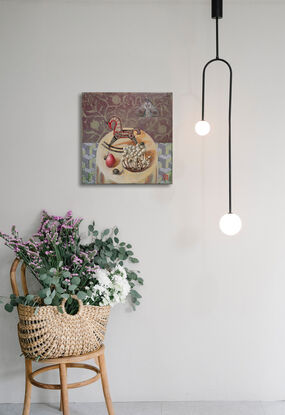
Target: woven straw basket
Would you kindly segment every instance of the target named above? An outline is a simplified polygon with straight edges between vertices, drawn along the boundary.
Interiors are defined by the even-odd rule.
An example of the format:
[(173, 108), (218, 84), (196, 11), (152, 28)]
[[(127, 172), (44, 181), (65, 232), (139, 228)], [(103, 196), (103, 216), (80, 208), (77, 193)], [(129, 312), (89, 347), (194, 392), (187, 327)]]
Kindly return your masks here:
[(76, 298), (79, 304), (79, 308), (76, 315), (70, 315), (66, 313), (64, 307), (65, 299), (62, 304), (63, 313), (59, 312), (56, 306), (43, 306), (38, 308), (38, 312), (35, 315), (35, 307), (19, 305), (18, 310), (19, 317), (18, 332), (20, 344), (23, 354), (27, 357), (34, 359), (56, 358), (66, 356), (76, 356), (98, 350), (103, 343), (110, 310), (109, 306), (102, 306), (83, 305), (82, 301)]

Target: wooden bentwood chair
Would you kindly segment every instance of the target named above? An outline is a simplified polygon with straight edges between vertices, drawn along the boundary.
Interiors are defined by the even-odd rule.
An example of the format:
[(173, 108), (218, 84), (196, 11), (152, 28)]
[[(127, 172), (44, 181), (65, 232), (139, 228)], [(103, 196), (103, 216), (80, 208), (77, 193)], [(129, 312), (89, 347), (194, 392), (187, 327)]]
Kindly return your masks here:
[[(41, 360), (40, 362), (46, 364), (51, 364), (51, 365), (32, 371), (32, 359), (25, 357), (25, 397), (24, 402), (23, 415), (29, 415), (30, 411), (31, 395), (32, 385), (43, 389), (60, 390), (61, 394), (60, 409), (63, 413), (63, 415), (69, 415), (68, 393), (68, 389), (78, 388), (95, 382), (101, 378), (102, 386), (106, 404), (109, 415), (114, 415), (113, 407), (109, 389), (106, 366), (104, 354), (105, 348), (103, 344), (99, 350), (78, 356), (65, 357), (48, 359)], [(82, 368), (94, 371), (96, 375), (86, 380), (69, 384), (67, 382), (67, 368)], [(60, 384), (47, 384), (36, 381), (35, 377), (44, 372), (55, 369), (59, 369), (60, 380)], [(15, 259), (11, 267), (10, 274), (11, 283), (13, 294), (19, 297), (19, 291), (16, 279), (16, 271), (20, 261), (19, 259)], [(26, 267), (24, 262), (21, 267), (21, 282), (24, 296), (28, 294), (28, 290), (26, 280)], [(78, 362), (94, 359), (96, 366)]]

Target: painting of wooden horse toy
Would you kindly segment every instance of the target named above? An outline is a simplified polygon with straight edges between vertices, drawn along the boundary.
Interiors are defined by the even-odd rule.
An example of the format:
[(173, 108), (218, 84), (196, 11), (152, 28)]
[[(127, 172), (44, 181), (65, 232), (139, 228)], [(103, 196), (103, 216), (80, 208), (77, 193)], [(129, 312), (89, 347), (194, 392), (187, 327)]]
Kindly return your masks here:
[(123, 138), (127, 138), (131, 140), (136, 146), (137, 142), (135, 135), (140, 135), (142, 131), (138, 128), (123, 129), (122, 124), (122, 123), (119, 117), (115, 116), (113, 116), (107, 123), (109, 128), (114, 131), (113, 132), (113, 136), (109, 144), (105, 140), (102, 144), (104, 147), (115, 152), (121, 153), (123, 152), (123, 148), (114, 146), (113, 145), (118, 139)]

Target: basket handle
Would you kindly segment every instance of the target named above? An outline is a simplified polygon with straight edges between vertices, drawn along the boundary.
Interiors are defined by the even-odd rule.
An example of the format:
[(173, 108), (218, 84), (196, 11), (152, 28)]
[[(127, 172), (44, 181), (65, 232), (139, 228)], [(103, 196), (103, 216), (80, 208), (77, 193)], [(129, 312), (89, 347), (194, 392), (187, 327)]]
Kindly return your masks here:
[[(19, 296), (19, 290), (18, 285), (16, 279), (16, 273), (18, 266), (21, 261), (19, 258), (15, 258), (15, 259), (12, 264), (10, 271), (10, 280), (13, 293), (17, 296)], [(28, 295), (28, 291), (26, 279), (26, 265), (23, 261), (21, 268), (21, 283), (24, 296)]]
[[(16, 257), (12, 264), (10, 271), (10, 279), (12, 290), (14, 295), (19, 296), (19, 289), (16, 278), (16, 272), (21, 260), (17, 258)], [(26, 279), (26, 265), (23, 261), (21, 268), (21, 283), (24, 296), (28, 295), (28, 289)], [(75, 295), (70, 296), (78, 301), (79, 307), (78, 312), (75, 314), (77, 315), (82, 312), (83, 308), (83, 302)], [(68, 315), (66, 312), (65, 307), (66, 299), (63, 299), (63, 300), (61, 304), (63, 312), (64, 313)]]
[(75, 315), (71, 315), (67, 313), (66, 312), (65, 308), (65, 304), (67, 300), (68, 299), (63, 299), (61, 305), (63, 313), (67, 315), (72, 317), (81, 314), (81, 313), (83, 309), (83, 303), (81, 299), (80, 299), (75, 295), (71, 295), (72, 298), (76, 300), (77, 300), (79, 307), (78, 311)]

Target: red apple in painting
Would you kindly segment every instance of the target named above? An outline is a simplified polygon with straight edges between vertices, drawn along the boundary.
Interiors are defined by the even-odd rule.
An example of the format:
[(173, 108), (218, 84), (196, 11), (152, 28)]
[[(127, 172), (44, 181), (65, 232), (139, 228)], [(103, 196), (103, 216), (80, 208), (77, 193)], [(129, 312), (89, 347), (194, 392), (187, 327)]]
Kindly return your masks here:
[(108, 154), (107, 158), (106, 159), (106, 163), (107, 167), (111, 168), (112, 167), (113, 167), (116, 162), (116, 161), (115, 157), (111, 154)]

